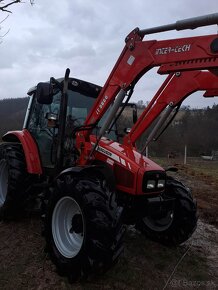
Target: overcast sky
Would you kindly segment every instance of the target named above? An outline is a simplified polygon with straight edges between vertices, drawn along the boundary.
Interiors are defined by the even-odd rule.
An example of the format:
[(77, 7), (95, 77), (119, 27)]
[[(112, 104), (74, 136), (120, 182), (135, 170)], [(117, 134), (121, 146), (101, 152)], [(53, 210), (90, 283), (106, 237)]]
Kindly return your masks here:
[[(131, 30), (137, 27), (142, 29), (174, 22), (186, 18), (218, 12), (218, 0), (170, 0), (166, 1), (160, 0), (109, 0), (49, 0), (35, 0), (35, 5), (31, 6), (27, 0), (25, 4), (17, 4), (10, 8), (13, 12), (6, 21), (2, 23), (0, 32), (2, 36), (10, 28), (9, 32), (2, 40), (0, 47), (0, 99), (4, 98), (23, 97), (29, 88), (41, 81), (47, 81), (51, 76), (62, 77), (67, 67), (71, 68), (71, 76), (89, 81), (100, 85), (104, 84), (124, 45), (124, 39)], [(155, 69), (144, 76), (133, 96), (131, 101), (137, 101), (141, 99), (146, 102), (154, 95), (163, 80), (162, 76), (157, 75)], [(217, 33), (217, 26), (201, 28), (192, 31), (168, 32), (149, 36), (150, 39), (164, 39)], [(199, 94), (189, 97), (185, 104), (194, 107), (204, 107), (214, 103), (218, 104), (218, 99), (205, 99)], [(0, 13), (0, 20), (8, 14)]]

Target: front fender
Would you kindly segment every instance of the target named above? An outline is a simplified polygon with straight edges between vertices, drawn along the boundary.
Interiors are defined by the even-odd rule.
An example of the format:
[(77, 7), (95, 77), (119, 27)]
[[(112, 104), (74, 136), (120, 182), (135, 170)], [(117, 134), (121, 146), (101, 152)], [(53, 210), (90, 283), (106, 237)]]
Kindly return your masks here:
[(68, 175), (75, 176), (75, 177), (80, 175), (83, 174), (89, 176), (97, 176), (106, 180), (108, 185), (111, 190), (115, 190), (115, 180), (112, 172), (110, 172), (111, 170), (106, 165), (102, 164), (91, 164), (93, 165), (79, 166), (71, 167), (64, 170), (57, 176), (57, 179), (61, 178), (63, 176)]
[(20, 142), (22, 145), (26, 161), (27, 168), (27, 172), (31, 174), (42, 174), (42, 169), (40, 160), (39, 153), (37, 146), (33, 138), (29, 132), (28, 130), (24, 129), (21, 131), (10, 131), (5, 134), (2, 138), (3, 141), (8, 142)]
[(86, 174), (84, 173), (88, 174), (90, 172), (95, 173), (93, 172), (102, 168), (101, 166), (91, 165), (87, 165), (85, 166), (78, 166), (70, 167), (66, 169), (63, 170), (57, 177), (57, 179), (61, 178), (61, 176), (70, 175), (72, 175), (76, 176), (82, 174)]

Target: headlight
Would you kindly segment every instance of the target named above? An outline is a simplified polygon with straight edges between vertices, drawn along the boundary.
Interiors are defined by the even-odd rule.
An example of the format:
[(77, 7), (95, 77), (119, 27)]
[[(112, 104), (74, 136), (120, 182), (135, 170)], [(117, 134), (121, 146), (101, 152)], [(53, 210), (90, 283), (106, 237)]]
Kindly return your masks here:
[(157, 187), (158, 188), (160, 189), (165, 187), (165, 180), (158, 180)]
[(156, 184), (155, 180), (148, 180), (147, 183), (147, 187), (146, 185), (147, 189), (154, 189), (155, 187), (155, 182)]
[(153, 192), (163, 192), (165, 188), (166, 180), (166, 175), (165, 171), (160, 171), (156, 170), (158, 171), (148, 171), (144, 173), (142, 187), (142, 191), (146, 193)]

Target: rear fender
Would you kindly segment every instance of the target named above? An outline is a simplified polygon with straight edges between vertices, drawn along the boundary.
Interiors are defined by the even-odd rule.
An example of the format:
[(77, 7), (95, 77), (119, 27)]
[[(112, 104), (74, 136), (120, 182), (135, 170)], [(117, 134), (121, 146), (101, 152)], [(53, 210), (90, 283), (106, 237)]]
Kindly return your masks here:
[(21, 131), (10, 131), (5, 134), (2, 138), (3, 141), (8, 142), (20, 142), (22, 145), (26, 161), (27, 168), (27, 172), (31, 174), (42, 174), (42, 169), (40, 160), (39, 153), (37, 146), (33, 138), (26, 128)]

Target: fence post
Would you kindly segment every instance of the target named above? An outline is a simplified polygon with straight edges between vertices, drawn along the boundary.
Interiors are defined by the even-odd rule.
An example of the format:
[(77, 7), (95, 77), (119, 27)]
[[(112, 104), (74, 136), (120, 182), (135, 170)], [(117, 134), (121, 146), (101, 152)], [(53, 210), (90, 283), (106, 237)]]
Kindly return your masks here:
[(184, 165), (186, 165), (187, 161), (187, 145), (185, 145), (184, 154)]

